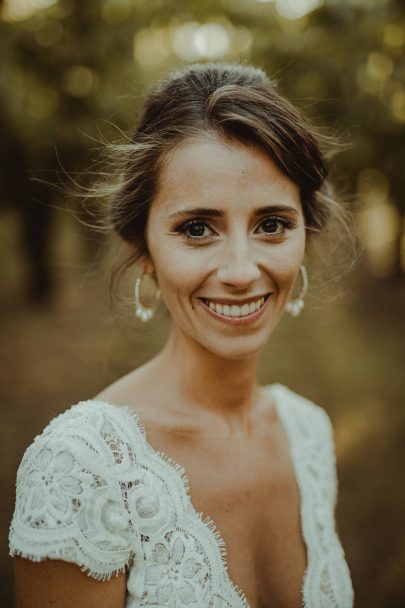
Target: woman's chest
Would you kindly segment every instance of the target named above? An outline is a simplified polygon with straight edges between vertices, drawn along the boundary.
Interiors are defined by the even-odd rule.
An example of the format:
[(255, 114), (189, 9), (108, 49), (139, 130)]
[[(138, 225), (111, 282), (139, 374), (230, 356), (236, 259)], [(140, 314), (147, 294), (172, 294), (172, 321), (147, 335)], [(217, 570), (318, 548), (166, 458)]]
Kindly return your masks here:
[[(189, 496), (194, 514), (201, 513), (200, 524), (189, 534), (176, 542), (170, 537), (171, 549), (153, 542), (152, 536), (147, 538), (153, 543), (146, 547), (155, 562), (170, 562), (171, 574), (163, 586), (167, 590), (176, 583), (190, 599), (200, 592), (195, 585), (197, 580), (201, 581), (204, 589), (203, 563), (198, 563), (202, 555), (206, 557), (207, 572), (205, 578), (208, 589), (210, 578), (222, 577), (222, 588), (226, 598), (226, 567), (228, 571), (230, 586), (235, 586), (243, 592), (250, 608), (300, 608), (302, 599), (302, 585), (307, 559), (301, 532), (300, 497), (286, 437), (280, 426), (273, 426), (271, 436), (259, 435), (252, 440), (225, 441), (214, 437), (207, 441), (173, 438), (148, 429), (149, 442), (185, 469)], [(159, 574), (160, 584), (169, 570), (152, 568), (152, 577)], [(186, 528), (190, 522), (186, 513), (184, 521), (178, 520), (178, 526)], [(217, 546), (210, 546), (209, 539), (202, 537), (209, 531)], [(214, 555), (217, 549), (217, 563)], [(210, 568), (218, 572), (209, 572)]]
[(245, 453), (242, 458), (235, 457), (225, 468), (219, 461), (216, 468), (212, 467), (210, 474), (204, 476), (196, 470), (189, 473), (191, 495), (195, 508), (212, 518), (225, 544), (229, 577), (245, 594), (251, 608), (300, 608), (302, 586), (306, 565), (306, 551), (301, 532), (299, 491), (292, 466), (283, 449), (276, 461), (266, 458), (265, 452), (250, 454)]

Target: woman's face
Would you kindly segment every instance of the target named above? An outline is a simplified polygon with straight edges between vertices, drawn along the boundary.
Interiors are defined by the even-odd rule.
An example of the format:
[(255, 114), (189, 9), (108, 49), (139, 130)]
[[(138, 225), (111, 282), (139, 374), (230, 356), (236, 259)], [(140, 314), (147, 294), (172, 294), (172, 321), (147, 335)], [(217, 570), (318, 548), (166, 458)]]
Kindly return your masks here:
[(149, 267), (155, 272), (162, 295), (175, 325), (174, 330), (216, 355), (226, 358), (245, 358), (257, 353), (265, 344), (280, 319), (302, 263), (305, 247), (305, 230), (298, 186), (282, 173), (262, 149), (256, 146), (220, 140), (216, 136), (186, 139), (174, 149), (161, 172), (158, 192), (151, 206), (146, 233), (150, 256)]

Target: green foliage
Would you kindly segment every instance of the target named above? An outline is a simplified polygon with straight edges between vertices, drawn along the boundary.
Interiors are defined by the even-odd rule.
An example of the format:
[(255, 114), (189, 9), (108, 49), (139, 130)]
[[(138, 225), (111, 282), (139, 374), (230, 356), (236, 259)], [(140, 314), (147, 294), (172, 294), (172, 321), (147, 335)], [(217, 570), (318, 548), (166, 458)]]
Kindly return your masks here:
[(189, 2), (182, 0), (85, 0), (47, 1), (42, 5), (50, 5), (18, 20), (5, 5), (0, 26), (0, 51), (3, 61), (0, 95), (1, 125), (5, 135), (0, 144), (0, 154), (5, 159), (11, 147), (18, 145), (29, 171), (53, 170), (58, 167), (58, 154), (65, 169), (72, 170), (88, 166), (93, 157), (91, 137), (98, 137), (98, 131), (107, 138), (119, 136), (105, 123), (112, 123), (127, 131), (133, 122), (139, 99), (146, 87), (169, 68), (188, 61), (218, 59), (249, 61), (262, 66), (279, 81), (282, 91), (318, 124), (341, 137), (350, 147), (336, 162), (335, 172), (348, 195), (356, 193), (359, 173), (367, 169), (377, 169), (387, 178), (390, 203), (403, 210), (404, 173), (400, 165), (404, 152), (405, 98), (404, 73), (405, 15), (400, 1), (326, 1), (317, 9), (297, 19), (286, 19), (277, 10), (283, 3), (248, 0)]

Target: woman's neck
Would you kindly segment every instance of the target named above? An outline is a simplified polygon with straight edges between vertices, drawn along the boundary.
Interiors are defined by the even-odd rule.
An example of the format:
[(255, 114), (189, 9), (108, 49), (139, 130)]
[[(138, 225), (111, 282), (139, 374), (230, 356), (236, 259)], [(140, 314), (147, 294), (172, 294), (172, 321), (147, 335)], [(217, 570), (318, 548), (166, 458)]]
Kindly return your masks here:
[(175, 398), (189, 410), (194, 407), (200, 413), (212, 414), (215, 418), (223, 419), (230, 426), (237, 428), (244, 428), (248, 425), (253, 409), (261, 398), (256, 376), (259, 354), (243, 359), (227, 359), (217, 356), (186, 336), (173, 331), (163, 349), (151, 363), (156, 378), (159, 378), (159, 384), (163, 383), (168, 397)]

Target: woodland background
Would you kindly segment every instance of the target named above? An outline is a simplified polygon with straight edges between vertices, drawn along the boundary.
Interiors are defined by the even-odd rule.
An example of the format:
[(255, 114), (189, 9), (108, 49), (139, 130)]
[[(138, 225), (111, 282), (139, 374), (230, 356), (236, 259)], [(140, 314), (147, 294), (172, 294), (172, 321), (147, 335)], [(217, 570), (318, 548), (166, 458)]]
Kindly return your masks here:
[(281, 382), (321, 404), (332, 417), (335, 431), (339, 481), (338, 526), (353, 579), (357, 608), (399, 608), (405, 606), (405, 422), (403, 382), (404, 346), (400, 336), (404, 323), (404, 250), (405, 10), (400, 0), (198, 0), (12, 0), (0, 2), (0, 238), (2, 359), (1, 476), (1, 511), (0, 606), (12, 606), (12, 561), (7, 555), (7, 533), (14, 503), (16, 470), (26, 447), (52, 416), (81, 399), (90, 398), (104, 386), (150, 357), (162, 344), (167, 331), (167, 317), (162, 311), (151, 327), (140, 328), (128, 300), (135, 269), (131, 269), (112, 310), (108, 298), (108, 269), (111, 261), (102, 237), (85, 226), (89, 219), (78, 199), (67, 194), (65, 187), (90, 180), (103, 151), (103, 141), (121, 141), (130, 130), (144, 89), (172, 67), (196, 61), (220, 60), (245, 61), (261, 66), (278, 80), (280, 89), (325, 131), (336, 134), (347, 146), (333, 161), (331, 169), (340, 195), (353, 209), (359, 249), (349, 271), (342, 274), (343, 262), (331, 256), (326, 294), (320, 282), (312, 284), (304, 313), (297, 319), (284, 318), (264, 352), (260, 372), (262, 382)]

